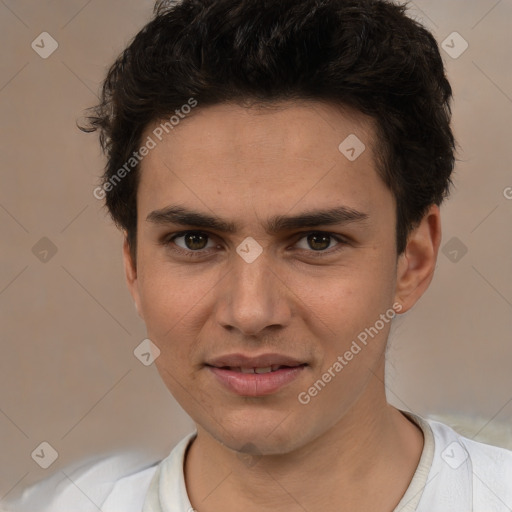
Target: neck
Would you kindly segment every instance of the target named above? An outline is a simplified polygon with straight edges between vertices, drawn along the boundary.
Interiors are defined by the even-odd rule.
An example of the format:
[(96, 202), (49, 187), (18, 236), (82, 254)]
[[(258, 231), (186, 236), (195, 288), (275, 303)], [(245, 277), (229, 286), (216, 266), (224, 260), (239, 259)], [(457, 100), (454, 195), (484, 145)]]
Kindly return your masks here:
[(290, 453), (257, 457), (251, 465), (238, 454), (220, 443), (198, 425), (198, 433), (187, 454), (185, 465), (185, 479), (191, 504), (199, 512), (234, 512), (242, 509), (249, 512), (271, 509), (282, 512), (312, 510), (339, 511), (342, 503), (344, 509), (356, 512), (367, 510), (392, 512), (408, 487), (419, 461), (423, 447), (423, 436), (421, 430), (396, 409), (388, 404), (382, 391), (380, 400), (366, 401), (362, 397), (335, 425), (306, 445)]

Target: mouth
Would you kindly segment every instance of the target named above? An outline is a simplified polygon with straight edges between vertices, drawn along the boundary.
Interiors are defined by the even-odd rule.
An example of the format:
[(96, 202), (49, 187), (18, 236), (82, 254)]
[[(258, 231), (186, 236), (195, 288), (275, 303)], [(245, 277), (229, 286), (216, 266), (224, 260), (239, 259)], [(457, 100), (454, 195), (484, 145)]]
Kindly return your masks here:
[(306, 366), (306, 363), (292, 366), (284, 365), (277, 365), (277, 364), (265, 367), (238, 367), (230, 366), (216, 367), (224, 370), (228, 370), (245, 374), (263, 374), (273, 372), (284, 369), (296, 368), (300, 366)]
[(268, 355), (257, 358), (250, 358), (238, 355), (223, 357), (211, 363), (204, 364), (206, 368), (214, 375), (217, 381), (230, 391), (238, 395), (248, 397), (255, 397), (275, 394), (300, 376), (309, 365), (283, 356)]
[(206, 361), (206, 365), (209, 366), (237, 371), (247, 370), (247, 373), (255, 373), (251, 370), (265, 370), (258, 373), (263, 373), (277, 370), (281, 367), (295, 367), (307, 364), (302, 360), (298, 359), (278, 353), (266, 353), (252, 356), (240, 353), (230, 353)]

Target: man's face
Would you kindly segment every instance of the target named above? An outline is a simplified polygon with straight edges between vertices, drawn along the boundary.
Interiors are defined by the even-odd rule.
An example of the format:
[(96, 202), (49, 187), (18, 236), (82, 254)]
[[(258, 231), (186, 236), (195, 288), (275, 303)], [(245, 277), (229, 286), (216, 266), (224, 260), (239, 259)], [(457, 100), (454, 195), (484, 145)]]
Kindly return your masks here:
[[(260, 453), (285, 453), (313, 441), (345, 417), (353, 405), (363, 410), (383, 401), (383, 355), (390, 324), (379, 320), (396, 301), (395, 199), (377, 174), (373, 150), (374, 132), (367, 118), (320, 103), (287, 104), (280, 110), (251, 110), (228, 104), (199, 109), (162, 139), (142, 162), (137, 201), (138, 208), (137, 267), (130, 288), (147, 327), (148, 336), (162, 351), (155, 363), (167, 387), (194, 421), (218, 440), (235, 450), (251, 442)], [(353, 133), (367, 148), (352, 162), (337, 147)], [(335, 209), (342, 213), (334, 225), (324, 219), (286, 223), (282, 220)], [(272, 374), (246, 375), (234, 366), (250, 368), (259, 355), (258, 366), (286, 365)], [(219, 219), (219, 225), (208, 226), (198, 216), (179, 220), (169, 209)], [(317, 392), (307, 392), (327, 372), (331, 381), (317, 386)], [(365, 345), (357, 340), (361, 332), (373, 327)], [(353, 357), (348, 360), (343, 355), (352, 348)], [(341, 355), (346, 364), (335, 366)], [(149, 136), (158, 123), (146, 129)]]

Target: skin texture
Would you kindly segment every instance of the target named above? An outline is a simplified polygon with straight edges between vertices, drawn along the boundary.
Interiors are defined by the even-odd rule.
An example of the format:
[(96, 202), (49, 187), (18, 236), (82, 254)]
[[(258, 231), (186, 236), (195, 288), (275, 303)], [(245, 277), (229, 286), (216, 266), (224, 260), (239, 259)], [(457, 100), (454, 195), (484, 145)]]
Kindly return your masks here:
[[(299, 403), (297, 396), (312, 386), (350, 347), (353, 340), (397, 303), (401, 313), (408, 311), (428, 287), (434, 270), (441, 234), (439, 208), (433, 205), (409, 237), (406, 251), (397, 258), (395, 235), (395, 199), (378, 175), (375, 167), (374, 132), (371, 120), (359, 113), (318, 102), (286, 102), (264, 109), (225, 104), (197, 109), (143, 159), (137, 200), (138, 214), (137, 266), (133, 264), (127, 243), (123, 246), (127, 281), (139, 314), (147, 325), (148, 336), (162, 351), (155, 363), (166, 386), (197, 425), (198, 435), (187, 455), (185, 467), (186, 485), (193, 507), (200, 512), (247, 510), (340, 510), (340, 503), (348, 510), (392, 511), (409, 485), (421, 455), (424, 440), (421, 431), (385, 400), (384, 357), (390, 322), (307, 404)], [(267, 352), (284, 354), (309, 364), (295, 380), (269, 396), (243, 397), (226, 390), (203, 363), (227, 353), (261, 354)], [(183, 237), (170, 241), (171, 235), (184, 231), (202, 231), (195, 226), (157, 223), (147, 219), (150, 213), (172, 205), (215, 216), (238, 225), (234, 234), (204, 229), (208, 236), (200, 240), (200, 255), (192, 258)], [(271, 234), (264, 229), (269, 218), (342, 206), (365, 213), (366, 219), (345, 224), (297, 228)], [(352, 163), (337, 148), (352, 133), (365, 143), (367, 149)], [(247, 237), (254, 237), (264, 252), (250, 264), (235, 251)], [(306, 236), (313, 231), (329, 233), (345, 241), (328, 238), (321, 251), (313, 249)], [(156, 124), (146, 128), (149, 136)]]

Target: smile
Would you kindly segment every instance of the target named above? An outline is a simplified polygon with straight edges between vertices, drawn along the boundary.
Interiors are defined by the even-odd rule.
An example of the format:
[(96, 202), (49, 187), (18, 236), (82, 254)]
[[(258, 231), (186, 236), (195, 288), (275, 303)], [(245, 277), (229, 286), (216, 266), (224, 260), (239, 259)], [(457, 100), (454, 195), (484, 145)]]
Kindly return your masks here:
[(271, 365), (273, 366), (261, 367), (253, 367), (255, 368), (247, 367), (224, 367), (224, 369), (229, 369), (229, 370), (243, 373), (247, 374), (254, 373), (261, 374), (265, 373), (274, 372), (280, 369), (285, 368), (290, 368), (289, 366), (281, 365)]
[(271, 395), (276, 393), (299, 377), (307, 366), (305, 363), (295, 366), (274, 365), (263, 367), (218, 367), (206, 365), (206, 368), (214, 375), (216, 379), (223, 387), (236, 394), (241, 396), (252, 397)]

